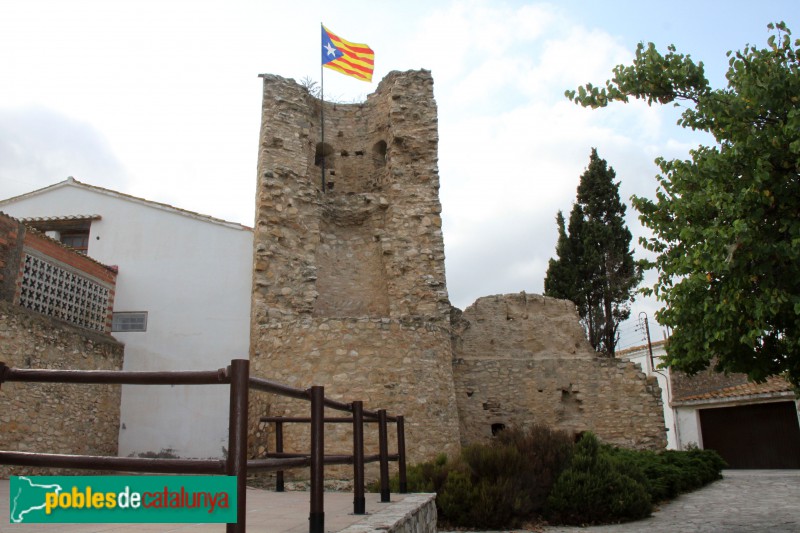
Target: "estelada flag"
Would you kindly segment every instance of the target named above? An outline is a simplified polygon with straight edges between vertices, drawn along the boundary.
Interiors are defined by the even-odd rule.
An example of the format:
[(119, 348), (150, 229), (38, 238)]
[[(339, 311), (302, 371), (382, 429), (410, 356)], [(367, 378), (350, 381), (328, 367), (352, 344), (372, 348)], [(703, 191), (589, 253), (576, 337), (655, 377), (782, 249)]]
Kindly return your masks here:
[(371, 82), (374, 66), (374, 52), (368, 45), (349, 42), (338, 36), (322, 25), (322, 66), (331, 69), (363, 81)]

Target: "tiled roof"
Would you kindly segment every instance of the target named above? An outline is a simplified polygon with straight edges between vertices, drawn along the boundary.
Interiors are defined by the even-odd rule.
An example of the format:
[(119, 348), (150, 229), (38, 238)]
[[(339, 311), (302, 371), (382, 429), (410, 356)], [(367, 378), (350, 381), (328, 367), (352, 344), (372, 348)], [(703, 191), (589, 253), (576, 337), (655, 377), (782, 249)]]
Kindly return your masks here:
[[(19, 219), (12, 217), (6, 213), (0, 211), (0, 215), (18, 223), (22, 223), (27, 228), (26, 230), (52, 242), (57, 245), (73, 253), (78, 254), (79, 252), (55, 239), (49, 237), (46, 233), (39, 230), (28, 223), (34, 220), (45, 220), (43, 219), (34, 219), (30, 218), (24, 219)], [(118, 273), (119, 269), (118, 265), (107, 265), (85, 254), (80, 254), (83, 258), (96, 264), (112, 272)], [(67, 219), (75, 218), (76, 219), (95, 219), (100, 219), (99, 215), (93, 215), (90, 217), (49, 217), (50, 220)]]
[[(615, 357), (620, 358), (633, 353), (644, 351), (648, 349), (648, 345), (644, 344), (645, 345), (634, 346), (619, 350), (615, 352)], [(650, 343), (654, 350), (666, 344), (666, 340), (661, 340)]]
[(772, 395), (784, 393), (792, 393), (793, 389), (787, 380), (778, 376), (772, 376), (762, 383), (747, 383), (728, 387), (700, 394), (677, 398), (673, 401), (677, 403), (718, 400), (729, 400), (743, 397), (747, 397), (761, 395)]
[(49, 222), (72, 221), (101, 220), (102, 216), (95, 214), (91, 215), (73, 215), (59, 216), (37, 217), (27, 217), (19, 219), (23, 222)]

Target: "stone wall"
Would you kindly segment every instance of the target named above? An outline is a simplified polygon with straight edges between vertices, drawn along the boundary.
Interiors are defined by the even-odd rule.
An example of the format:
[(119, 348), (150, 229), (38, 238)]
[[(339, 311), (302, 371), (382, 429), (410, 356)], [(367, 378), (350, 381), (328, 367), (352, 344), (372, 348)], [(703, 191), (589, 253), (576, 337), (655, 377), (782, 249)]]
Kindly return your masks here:
[(437, 529), (437, 512), (435, 502), (435, 494), (420, 493), (404, 495), (402, 501), (392, 503), (384, 510), (368, 515), (362, 520), (344, 529), (339, 533), (435, 533)]
[[(251, 373), (295, 386), (325, 385), (327, 395), (348, 401), (363, 400), (367, 409), (387, 408), (391, 414), (404, 414), (410, 463), (429, 458), (439, 452), (454, 452), (460, 447), (451, 363), (449, 302), (446, 288), (437, 160), (437, 119), (431, 74), (425, 71), (391, 72), (364, 103), (345, 105), (320, 102), (292, 80), (265, 74), (257, 185), (253, 297), (251, 328)], [(251, 397), (254, 413), (307, 414), (308, 404), (256, 394)], [(264, 451), (268, 432), (256, 422), (256, 414), (251, 419), (251, 449), (257, 454)], [(307, 429), (289, 428), (285, 435), (287, 451), (307, 444)], [(326, 442), (350, 443), (347, 428), (327, 428)], [(321, 139), (320, 106), (324, 105), (325, 139)], [(322, 191), (323, 167), (327, 186)]]
[[(118, 444), (120, 387), (116, 385), (100, 385), (3, 383), (0, 388), (0, 450), (27, 451), (89, 455), (117, 455)], [(92, 370), (121, 370), (123, 358), (123, 346), (110, 336), (85, 330), (42, 316), (6, 302), (0, 301), (0, 360), (10, 366), (22, 368), (73, 369)], [(39, 475), (49, 474), (82, 473), (22, 467), (0, 467), (0, 477), (22, 474)]]
[(454, 373), (462, 443), (485, 442), (501, 427), (525, 427), (535, 422), (575, 432), (590, 430), (605, 442), (628, 447), (660, 449), (667, 445), (660, 392), (655, 378), (647, 378), (638, 365), (616, 359), (598, 357), (588, 344), (579, 323), (576, 309), (571, 302), (523, 293), (480, 298), (460, 316), (456, 315), (457, 333), (454, 337)]

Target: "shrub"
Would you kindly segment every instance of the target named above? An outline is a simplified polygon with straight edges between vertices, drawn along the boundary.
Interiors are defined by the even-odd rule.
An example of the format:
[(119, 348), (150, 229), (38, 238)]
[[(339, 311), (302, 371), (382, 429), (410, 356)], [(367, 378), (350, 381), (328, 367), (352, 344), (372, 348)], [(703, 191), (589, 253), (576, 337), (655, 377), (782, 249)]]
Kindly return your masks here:
[[(448, 462), (446, 455), (441, 455), (434, 461), (411, 466), (407, 472), (408, 489), (413, 492), (437, 492), (437, 504), (440, 520), (452, 526), (494, 528), (512, 527), (538, 515), (543, 507), (551, 487), (571, 456), (573, 445), (572, 436), (568, 432), (553, 430), (545, 426), (534, 426), (526, 431), (511, 429), (503, 430), (489, 445), (473, 445), (463, 448), (458, 459)], [(395, 475), (390, 481), (391, 491), (400, 487)], [(374, 484), (370, 487), (374, 490), (378, 487)]]
[(608, 452), (615, 457), (617, 461), (625, 465), (630, 465), (643, 474), (643, 478), (638, 480), (644, 484), (650, 494), (652, 502), (657, 502), (675, 498), (679, 494), (697, 489), (721, 477), (721, 470), (727, 465), (714, 450), (701, 450), (696, 448), (686, 451), (665, 450), (660, 453), (607, 447)]
[[(441, 453), (434, 460), (408, 466), (406, 476), (408, 493), (430, 493), (434, 492), (439, 493), (443, 484), (446, 480), (452, 467), (452, 463), (448, 462), (447, 454)], [(389, 478), (389, 486), (390, 492), (399, 493), (399, 475), (396, 474)], [(367, 492), (380, 492), (380, 480), (376, 480), (369, 482), (366, 486)]]
[(570, 464), (559, 476), (548, 498), (545, 511), (549, 520), (564, 524), (581, 525), (635, 520), (649, 516), (652, 507), (649, 493), (644, 485), (636, 479), (644, 479), (644, 474), (633, 465), (624, 465), (611, 454), (606, 447), (601, 446), (595, 436), (587, 431), (577, 444)]
[(567, 465), (572, 455), (574, 446), (573, 439), (569, 433), (542, 425), (535, 425), (524, 431), (510, 429), (502, 431), (498, 434), (497, 441), (499, 445), (510, 446), (518, 450), (524, 458), (523, 464), (519, 466), (518, 475), (526, 480), (524, 490), (529, 494), (531, 501), (531, 508), (533, 512), (540, 513), (557, 478)]
[[(410, 466), (407, 473), (408, 487), (411, 492), (436, 492), (439, 517), (443, 523), (456, 527), (498, 529), (511, 528), (544, 515), (553, 523), (578, 524), (607, 523), (634, 520), (649, 516), (653, 502), (673, 498), (682, 492), (693, 490), (721, 477), (725, 462), (713, 451), (695, 449), (683, 452), (671, 451), (660, 452), (628, 450), (600, 444), (594, 434), (586, 433), (576, 447), (568, 433), (541, 426), (535, 426), (525, 431), (505, 429), (488, 445), (474, 445), (463, 448), (460, 456), (451, 462), (444, 453), (432, 461)], [(397, 492), (399, 485), (396, 475), (390, 482), (391, 490)], [(370, 489), (378, 491), (378, 484), (373, 484)]]

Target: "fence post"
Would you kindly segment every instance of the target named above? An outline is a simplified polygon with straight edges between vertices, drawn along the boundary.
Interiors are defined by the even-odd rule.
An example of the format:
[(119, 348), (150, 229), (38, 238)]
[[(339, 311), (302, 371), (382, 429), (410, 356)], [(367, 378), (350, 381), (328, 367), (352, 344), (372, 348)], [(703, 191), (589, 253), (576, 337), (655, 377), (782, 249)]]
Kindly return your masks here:
[(309, 533), (324, 533), (324, 505), (323, 501), (324, 485), (324, 386), (311, 386), (311, 393), (311, 487), (311, 496), (309, 522)]
[(404, 417), (400, 415), (396, 417), (397, 421), (397, 438), (398, 456), (399, 478), (399, 492), (405, 495), (408, 491), (407, 483), (405, 437), (404, 430)]
[[(281, 453), (284, 451), (283, 446), (283, 422), (277, 420), (275, 423), (276, 451), (277, 453)], [(284, 471), (276, 471), (276, 492), (284, 492)]]
[(388, 454), (388, 442), (387, 419), (386, 409), (378, 410), (379, 438), (379, 452), (380, 474), (381, 498), (381, 502), (385, 503), (390, 501), (389, 477)]
[(229, 426), (229, 443), (226, 469), (228, 475), (236, 476), (237, 496), (237, 523), (227, 523), (226, 533), (246, 533), (246, 503), (247, 445), (248, 394), (249, 386), (249, 361), (244, 359), (233, 359), (229, 367), (230, 385)]
[(352, 401), (353, 423), (353, 447), (354, 489), (354, 514), (359, 515), (366, 514), (365, 503), (364, 468), (363, 411), (363, 401)]

